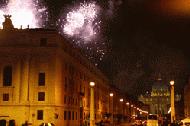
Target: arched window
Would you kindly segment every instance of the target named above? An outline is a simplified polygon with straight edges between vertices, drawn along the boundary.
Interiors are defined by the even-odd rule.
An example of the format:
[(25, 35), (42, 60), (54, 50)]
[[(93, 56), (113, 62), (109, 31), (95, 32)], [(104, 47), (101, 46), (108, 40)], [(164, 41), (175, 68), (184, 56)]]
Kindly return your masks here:
[(5, 66), (3, 69), (3, 86), (12, 86), (12, 67), (10, 66)]

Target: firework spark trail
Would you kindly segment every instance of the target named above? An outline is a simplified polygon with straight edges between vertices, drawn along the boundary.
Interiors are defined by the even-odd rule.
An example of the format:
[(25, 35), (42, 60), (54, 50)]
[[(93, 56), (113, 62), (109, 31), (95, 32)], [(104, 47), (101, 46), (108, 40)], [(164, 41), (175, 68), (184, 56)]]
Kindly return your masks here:
[(47, 21), (48, 15), (47, 10), (45, 6), (40, 6), (40, 4), (39, 0), (33, 1), (35, 0), (10, 0), (7, 4), (6, 6), (1, 7), (0, 12), (0, 23), (1, 25), (4, 20), (3, 16), (4, 14), (8, 14), (12, 15), (12, 21), (15, 28), (20, 28), (22, 26), (23, 28), (27, 28), (28, 24), (31, 28), (34, 28), (43, 27), (45, 21)]
[(84, 51), (86, 55), (93, 63), (97, 65), (103, 58), (105, 54), (106, 50), (106, 45), (101, 34), (101, 27), (100, 14), (99, 14), (101, 10), (100, 6), (97, 5), (96, 2), (90, 1), (92, 2), (85, 2), (77, 4), (75, 4), (75, 6), (71, 8), (69, 12), (65, 14), (63, 13), (58, 21), (57, 25), (58, 25), (60, 33), (61, 34), (72, 40), (73, 44), (80, 48)]
[(75, 37), (83, 40), (83, 42), (88, 42), (95, 38), (97, 33), (97, 31), (99, 27), (100, 21), (96, 21), (96, 20), (98, 17), (97, 15), (99, 10), (99, 6), (94, 2), (89, 3), (83, 2), (85, 3), (80, 3), (79, 6), (73, 9), (69, 12), (67, 13), (66, 17), (60, 19), (59, 21), (61, 25), (61, 32), (69, 36), (70, 37)]
[(86, 52), (86, 56), (93, 62), (97, 65), (101, 62), (108, 51), (108, 41), (107, 37), (104, 33), (108, 27), (109, 22), (111, 22), (107, 20), (112, 20), (116, 13), (122, 2), (121, 0), (110, 0), (107, 2), (99, 2), (99, 5), (98, 3), (93, 1), (87, 2), (85, 1), (79, 4), (75, 3), (74, 7), (69, 8), (65, 8), (67, 9), (63, 12), (67, 12), (66, 14), (62, 13), (57, 23), (57, 25), (59, 28), (60, 34), (64, 35), (74, 43), (71, 44), (74, 44), (79, 47)]

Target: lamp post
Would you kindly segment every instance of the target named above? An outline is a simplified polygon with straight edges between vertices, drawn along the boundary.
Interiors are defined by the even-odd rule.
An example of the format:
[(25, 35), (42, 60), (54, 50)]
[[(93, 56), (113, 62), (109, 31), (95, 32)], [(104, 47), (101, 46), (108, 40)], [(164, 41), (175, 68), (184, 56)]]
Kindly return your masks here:
[(175, 119), (175, 110), (174, 97), (174, 81), (172, 81), (174, 80), (170, 81), (170, 85), (171, 95), (171, 123), (174, 123)]
[(124, 112), (123, 101), (124, 101), (122, 97), (120, 100), (120, 101), (122, 105), (122, 123), (124, 120)]
[(128, 102), (126, 102), (127, 108), (127, 114), (130, 115), (130, 108), (129, 107), (130, 103)]
[(130, 103), (128, 102), (126, 102), (127, 107), (127, 111), (128, 121), (130, 121), (131, 114), (130, 113), (130, 106), (129, 108)]
[(131, 113), (132, 118), (134, 114), (133, 109), (134, 106), (131, 104), (130, 109), (132, 110), (130, 111)]
[[(109, 94), (111, 99), (112, 99), (112, 100), (111, 104), (112, 102), (111, 106), (112, 104), (112, 109), (111, 120), (111, 124), (113, 124), (113, 113), (114, 115), (113, 107), (113, 103), (114, 105), (113, 100), (113, 95), (115, 94), (111, 93)], [(110, 100), (109, 103), (109, 113), (111, 113), (110, 108)]]
[(95, 82), (90, 82), (90, 95), (91, 93), (90, 100), (90, 126), (95, 126), (95, 111), (94, 108), (95, 110), (94, 105), (94, 90)]

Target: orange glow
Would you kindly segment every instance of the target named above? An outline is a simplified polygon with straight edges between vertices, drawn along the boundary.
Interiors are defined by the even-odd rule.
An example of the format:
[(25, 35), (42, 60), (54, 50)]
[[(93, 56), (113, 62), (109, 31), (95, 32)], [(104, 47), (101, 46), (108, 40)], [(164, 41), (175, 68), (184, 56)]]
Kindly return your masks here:
[(168, 1), (164, 0), (161, 0), (160, 4), (161, 8), (161, 10), (170, 15), (182, 15), (180, 16), (185, 15), (183, 16), (187, 15), (190, 15), (190, 0), (166, 0)]

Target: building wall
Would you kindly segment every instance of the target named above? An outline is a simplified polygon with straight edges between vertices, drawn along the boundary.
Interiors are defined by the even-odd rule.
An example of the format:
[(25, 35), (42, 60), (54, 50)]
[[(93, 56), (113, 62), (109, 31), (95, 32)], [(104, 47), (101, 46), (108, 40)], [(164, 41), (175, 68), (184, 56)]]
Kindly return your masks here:
[[(103, 119), (106, 113), (114, 113), (114, 116), (119, 114), (130, 115), (134, 114), (136, 112), (136, 108), (130, 108), (130, 111), (126, 111), (126, 106), (125, 102), (122, 103), (118, 100), (125, 97), (120, 91), (110, 87), (109, 82), (105, 76), (93, 65), (84, 57), (81, 55), (80, 51), (74, 48), (62, 37), (54, 31), (41, 29), (34, 29), (16, 30), (8, 31), (1, 30), (0, 33), (0, 121), (4, 118), (7, 122), (10, 120), (15, 120), (16, 126), (19, 126), (26, 122), (30, 123), (34, 126), (38, 126), (42, 123), (47, 122), (53, 123), (57, 126), (78, 126), (85, 122), (89, 123), (90, 93), (90, 89), (89, 82), (93, 80), (96, 84), (94, 88), (95, 92), (95, 118), (97, 122)], [(11, 66), (12, 70), (12, 86), (3, 86), (3, 73), (5, 66)], [(45, 85), (39, 85), (39, 76), (45, 77)], [(110, 91), (114, 91), (114, 97), (111, 99), (109, 95)], [(41, 111), (43, 114), (43, 118), (39, 119)], [(8, 99), (6, 102), (7, 95), (8, 93)], [(43, 98), (40, 102), (39, 98)], [(3, 97), (5, 98), (3, 102)]]
[[(74, 125), (76, 126), (85, 121), (89, 121), (90, 93), (89, 81), (93, 81), (96, 83), (95, 90), (95, 100), (96, 120), (101, 120), (104, 113), (108, 112), (109, 96), (109, 88), (108, 81), (99, 70), (98, 70), (83, 57), (78, 50), (74, 49), (68, 44), (66, 44), (65, 40), (54, 31), (34, 30), (20, 30), (16, 31), (0, 31), (0, 103), (0, 120), (3, 119), (9, 120), (13, 119), (16, 121), (16, 125), (20, 126), (27, 121), (33, 125), (37, 126), (44, 122), (50, 122), (58, 125), (69, 126)], [(3, 68), (8, 65), (12, 67), (12, 86), (3, 86)], [(45, 86), (40, 86), (38, 85), (39, 73), (45, 73)], [(45, 92), (45, 101), (38, 101), (38, 92)], [(38, 115), (37, 110), (43, 110), (43, 119), (37, 119)], [(3, 101), (3, 94), (9, 94), (9, 101)], [(42, 39), (45, 39), (48, 43), (40, 46)], [(81, 107), (83, 111), (80, 111)]]
[[(36, 121), (37, 114), (37, 110), (44, 110), (44, 119), (43, 121), (50, 120), (47, 118), (53, 118), (53, 115), (51, 114), (54, 110), (55, 103), (54, 101), (55, 95), (54, 80), (54, 76), (52, 76), (52, 72), (54, 61), (49, 59), (52, 59), (53, 55), (50, 53), (46, 53), (47, 50), (41, 51), (37, 49), (33, 49), (32, 51), (25, 48), (24, 49), (16, 48), (11, 48), (11, 52), (10, 50), (5, 48), (1, 48), (0, 65), (1, 66), (0, 71), (1, 79), (0, 77), (1, 86), (0, 84), (1, 93), (0, 110), (1, 116), (0, 118), (4, 116), (8, 116), (11, 119), (15, 119), (16, 121), (17, 119), (16, 124), (20, 125), (26, 121), (36, 124), (42, 123), (43, 122), (40, 120)], [(3, 72), (3, 68), (8, 65), (8, 66), (12, 66), (12, 86), (3, 86), (3, 77), (2, 79)], [(41, 72), (45, 72), (46, 74), (46, 82), (45, 86), (38, 86), (38, 73)], [(45, 101), (38, 101), (38, 92), (45, 92)], [(2, 101), (2, 98), (3, 94), (9, 94), (9, 100), (7, 101)], [(45, 116), (48, 115), (50, 116)]]
[(190, 91), (189, 93), (190, 87), (190, 83), (189, 83), (185, 86), (184, 91), (184, 111), (185, 117), (190, 117), (190, 99), (189, 101), (190, 97)]

